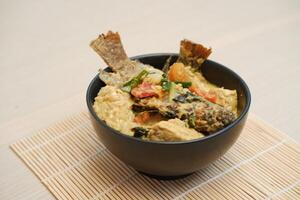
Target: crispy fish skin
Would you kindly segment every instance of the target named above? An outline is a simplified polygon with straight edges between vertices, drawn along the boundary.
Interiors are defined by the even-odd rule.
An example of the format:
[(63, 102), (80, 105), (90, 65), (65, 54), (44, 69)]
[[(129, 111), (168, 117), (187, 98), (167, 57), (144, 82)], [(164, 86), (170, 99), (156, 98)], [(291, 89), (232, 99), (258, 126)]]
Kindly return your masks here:
[(128, 58), (121, 42), (120, 36), (119, 36), (118, 32), (115, 33), (111, 31), (110, 30), (107, 34), (103, 34), (99, 35), (97, 39), (93, 40), (90, 44), (90, 47), (94, 49), (97, 54), (105, 61), (107, 65), (111, 67), (113, 71), (117, 71), (118, 69), (118, 63), (127, 59), (129, 59)]
[(143, 99), (135, 103), (135, 106), (139, 106), (144, 108), (145, 110), (150, 109), (156, 109), (164, 116), (168, 118), (178, 118), (183, 120), (187, 120), (191, 117), (194, 117), (194, 128), (201, 133), (205, 133), (209, 134), (218, 131), (232, 122), (236, 119), (236, 115), (232, 112), (216, 104), (214, 104), (199, 96), (199, 100), (189, 103), (180, 103), (176, 102), (168, 103), (159, 102), (154, 98)]
[(185, 39), (180, 42), (180, 54), (177, 62), (181, 62), (186, 65), (198, 68), (208, 57), (211, 53), (212, 52), (211, 48), (207, 48), (200, 44), (194, 43), (188, 40)]
[(202, 91), (206, 93), (211, 94), (215, 96), (215, 103), (220, 105), (237, 114), (237, 99), (238, 99), (236, 90), (232, 90), (218, 87), (212, 84), (206, 80), (199, 70), (202, 64), (208, 57), (212, 53), (211, 48), (207, 48), (200, 44), (194, 43), (188, 40), (182, 40), (180, 46), (180, 54), (177, 62), (182, 62), (186, 67), (186, 68), (189, 73), (190, 79), (192, 79), (193, 85), (200, 89)]
[(110, 31), (106, 34), (99, 35), (97, 39), (93, 40), (90, 44), (90, 46), (106, 63), (110, 67), (114, 73), (107, 72), (103, 70), (99, 69), (99, 78), (103, 81), (108, 85), (119, 86), (130, 79), (130, 78), (134, 76), (142, 70), (144, 66), (143, 64), (136, 61), (130, 60), (127, 56), (122, 44), (119, 34)]
[(218, 131), (232, 122), (236, 119), (236, 115), (232, 112), (227, 110), (222, 107), (217, 105), (218, 104), (213, 104), (210, 106), (204, 103), (205, 104), (197, 104), (195, 107), (194, 113), (195, 117), (195, 129), (200, 132), (207, 133), (212, 133)]

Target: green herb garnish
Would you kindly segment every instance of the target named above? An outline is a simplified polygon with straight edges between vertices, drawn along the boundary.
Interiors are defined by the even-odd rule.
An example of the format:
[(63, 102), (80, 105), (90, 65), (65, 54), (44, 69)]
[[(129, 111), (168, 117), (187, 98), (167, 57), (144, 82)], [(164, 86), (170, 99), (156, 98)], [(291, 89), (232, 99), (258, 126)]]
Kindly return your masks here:
[(195, 128), (195, 115), (193, 114), (188, 117), (188, 121), (187, 121), (190, 128)]
[(141, 82), (149, 73), (148, 71), (144, 70), (142, 70), (137, 76), (133, 78), (129, 81), (124, 84), (121, 88), (121, 90), (122, 90), (129, 93), (130, 91), (140, 83), (141, 83)]
[(197, 96), (192, 93), (188, 92), (187, 92), (183, 94), (180, 94), (174, 97), (172, 100), (176, 102), (185, 103), (190, 103), (196, 101), (200, 101), (201, 99)]
[(162, 76), (161, 83), (160, 81), (163, 90), (166, 91), (170, 91), (171, 86), (171, 82), (167, 79), (166, 74), (163, 74)]
[(181, 84), (183, 88), (187, 88), (191, 86), (193, 84), (190, 82), (183, 82), (177, 81), (175, 83), (177, 84)]

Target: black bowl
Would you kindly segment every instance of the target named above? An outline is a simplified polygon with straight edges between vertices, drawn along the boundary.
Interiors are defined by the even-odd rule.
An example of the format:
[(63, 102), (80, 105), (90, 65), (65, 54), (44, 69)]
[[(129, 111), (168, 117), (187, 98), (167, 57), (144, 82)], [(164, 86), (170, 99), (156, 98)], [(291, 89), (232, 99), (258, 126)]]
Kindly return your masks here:
[[(93, 79), (88, 88), (86, 98), (88, 107), (93, 125), (100, 139), (107, 149), (121, 160), (139, 171), (149, 175), (164, 177), (174, 177), (183, 176), (194, 172), (208, 165), (223, 155), (235, 142), (239, 136), (246, 120), (251, 101), (250, 92), (246, 84), (241, 77), (231, 70), (222, 65), (210, 60), (206, 60), (201, 67), (202, 74), (211, 82), (217, 85), (230, 89), (235, 89), (238, 93), (238, 105), (239, 117), (231, 124), (219, 131), (203, 138), (181, 142), (164, 142), (146, 141), (125, 135), (114, 129), (108, 126), (105, 122), (98, 118), (92, 107), (94, 100), (99, 90), (106, 85), (99, 79), (98, 75)], [(138, 60), (143, 63), (152, 65), (157, 68), (161, 69), (167, 59), (172, 55), (174, 62), (179, 54), (147, 54), (131, 58)]]

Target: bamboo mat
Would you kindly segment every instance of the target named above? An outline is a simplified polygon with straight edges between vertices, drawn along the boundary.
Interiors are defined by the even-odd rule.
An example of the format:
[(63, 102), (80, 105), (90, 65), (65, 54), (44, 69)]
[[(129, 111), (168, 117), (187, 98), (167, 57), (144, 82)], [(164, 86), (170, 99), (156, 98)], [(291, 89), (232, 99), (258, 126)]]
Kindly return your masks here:
[(29, 137), (22, 139), (10, 146), (24, 162), (57, 199), (181, 199), (300, 199), (300, 146), (285, 135), (273, 129), (251, 115), (249, 117), (243, 132), (234, 146), (221, 158), (206, 168), (195, 173), (183, 179), (168, 181), (161, 181), (139, 174), (132, 168), (127, 166), (111, 154), (99, 141), (90, 123), (87, 113), (83, 112), (77, 115), (72, 116)]

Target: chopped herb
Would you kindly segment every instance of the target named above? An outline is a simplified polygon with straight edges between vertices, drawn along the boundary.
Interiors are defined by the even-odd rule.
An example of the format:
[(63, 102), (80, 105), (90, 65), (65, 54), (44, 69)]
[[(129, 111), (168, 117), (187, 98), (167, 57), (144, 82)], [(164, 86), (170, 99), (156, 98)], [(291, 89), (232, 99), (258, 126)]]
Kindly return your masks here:
[(182, 82), (176, 81), (175, 83), (177, 84), (181, 84), (183, 88), (187, 88), (191, 86), (193, 84), (190, 82)]
[(165, 91), (169, 91), (171, 87), (171, 83), (167, 78), (165, 73), (164, 75), (163, 73), (162, 78), (160, 82), (163, 90)]
[(188, 121), (187, 121), (190, 128), (195, 128), (195, 116), (196, 115), (192, 114), (188, 117)]
[(140, 83), (141, 83), (142, 80), (149, 74), (148, 71), (144, 70), (142, 70), (137, 76), (133, 78), (129, 81), (124, 84), (121, 88), (123, 91), (128, 92), (129, 92)]
[(162, 89), (165, 91), (169, 91), (171, 86), (171, 82), (165, 81), (167, 82), (163, 82), (162, 85)]
[(176, 88), (175, 89), (176, 84), (174, 82), (170, 82), (169, 99), (168, 97), (169, 102), (172, 102), (173, 98), (178, 94)]
[(182, 94), (181, 94), (173, 98), (173, 101), (183, 103), (190, 103), (196, 101), (200, 101), (201, 99), (197, 96), (189, 92), (186, 93)]
[(122, 91), (130, 93), (130, 92), (132, 88), (131, 86), (125, 86), (121, 87), (121, 89)]
[(133, 133), (134, 131), (134, 137), (135, 137), (139, 138), (143, 136), (147, 136), (149, 131), (149, 130), (146, 129), (142, 127), (134, 127), (135, 128), (132, 128)]

